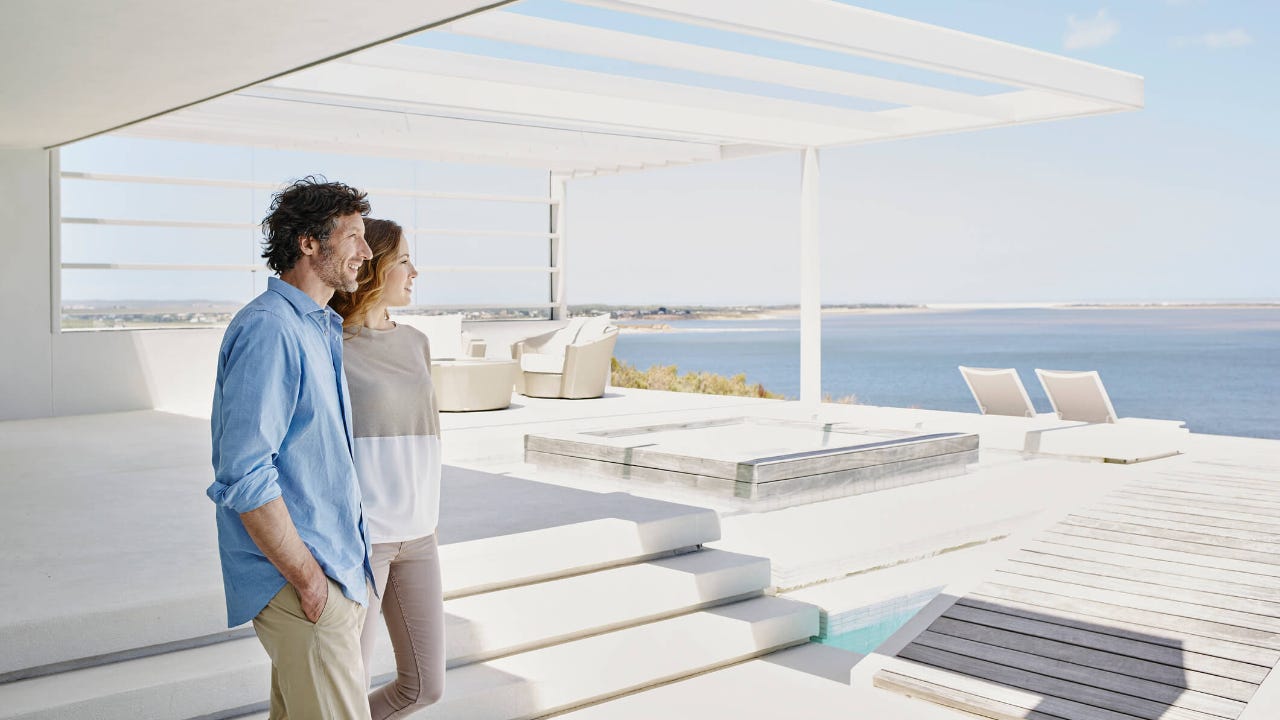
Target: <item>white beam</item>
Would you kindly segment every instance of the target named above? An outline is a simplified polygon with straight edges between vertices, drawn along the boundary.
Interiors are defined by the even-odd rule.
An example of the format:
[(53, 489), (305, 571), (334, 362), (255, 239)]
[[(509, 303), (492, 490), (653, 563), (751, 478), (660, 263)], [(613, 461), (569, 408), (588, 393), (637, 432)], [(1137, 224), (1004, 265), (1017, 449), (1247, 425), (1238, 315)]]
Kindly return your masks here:
[(986, 98), (927, 86), (761, 56), (509, 12), (491, 11), (461, 19), (441, 27), (439, 31), (483, 39), (621, 60), (641, 64), (740, 79), (869, 100), (896, 105), (930, 107), (951, 112), (1001, 119), (1008, 119), (1008, 110), (988, 102)]
[(817, 148), (808, 148), (802, 151), (800, 234), (801, 259), (800, 346), (800, 399), (802, 403), (817, 405), (822, 401), (821, 371), (821, 301), (820, 282), (821, 278), (820, 249), (818, 230), (819, 157)]
[(941, 27), (826, 0), (787, 0), (783, 2), (756, 3), (737, 0), (570, 0), (577, 3), (707, 27), (838, 52), (842, 52), (1015, 87), (1040, 89), (1104, 101), (1134, 109), (1143, 107), (1143, 79), (1137, 75)]
[(509, 71), (499, 80), (441, 75), (416, 70), (333, 63), (278, 79), (264, 88), (297, 91), (336, 105), (358, 98), (367, 102), (411, 103), (422, 108), (508, 122), (627, 133), (684, 140), (757, 144), (800, 148), (891, 134), (896, 120), (880, 118), (877, 114), (595, 73), (489, 59), (452, 52), (460, 59), (452, 72), (465, 75), (464, 62), (478, 61), (489, 66), (504, 65)]
[(589, 132), (408, 113), (408, 107), (380, 110), (300, 101), (282, 97), (262, 97), (238, 94), (136, 125), (118, 133), (124, 135), (195, 142), (251, 145), (331, 153), (336, 152), (458, 162), (478, 162), (545, 169), (586, 170), (623, 165), (643, 166), (671, 162), (697, 162), (720, 159), (720, 149), (714, 144)]

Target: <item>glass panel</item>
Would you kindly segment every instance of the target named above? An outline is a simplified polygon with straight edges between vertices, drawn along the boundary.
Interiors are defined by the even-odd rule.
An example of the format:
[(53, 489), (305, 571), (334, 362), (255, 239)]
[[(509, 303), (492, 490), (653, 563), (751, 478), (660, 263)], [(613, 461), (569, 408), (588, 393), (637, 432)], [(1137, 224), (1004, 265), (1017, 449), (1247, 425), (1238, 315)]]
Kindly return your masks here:
[(62, 275), (62, 326), (65, 330), (92, 329), (205, 326), (225, 324), (239, 307), (252, 298), (256, 291), (254, 272), (106, 270), (63, 270)]
[(529, 272), (438, 272), (422, 274), (415, 285), (415, 303), (421, 305), (463, 305), (469, 303), (480, 305), (510, 304), (514, 306), (533, 304), (542, 305), (549, 302), (550, 292), (550, 273)]

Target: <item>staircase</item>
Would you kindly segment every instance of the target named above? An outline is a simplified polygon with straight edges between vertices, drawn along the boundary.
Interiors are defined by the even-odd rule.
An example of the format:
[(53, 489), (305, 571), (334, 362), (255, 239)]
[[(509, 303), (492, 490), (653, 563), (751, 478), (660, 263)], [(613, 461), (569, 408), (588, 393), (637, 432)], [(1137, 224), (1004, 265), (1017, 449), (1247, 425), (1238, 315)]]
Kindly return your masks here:
[[(805, 641), (819, 629), (817, 608), (764, 594), (770, 580), (769, 560), (701, 547), (720, 536), (714, 511), (675, 505), (683, 509), (649, 521), (605, 518), (441, 546), (444, 575), (448, 666), (445, 697), (423, 717), (491, 720), (539, 717), (714, 669)], [(40, 675), (0, 683), (0, 720), (158, 719), (201, 720), (265, 717), (270, 663), (250, 630), (182, 638), (94, 658), (77, 657), (74, 643), (61, 638), (57, 656), (63, 661), (30, 671)], [(373, 667), (374, 678), (389, 677), (395, 666), (385, 637)]]

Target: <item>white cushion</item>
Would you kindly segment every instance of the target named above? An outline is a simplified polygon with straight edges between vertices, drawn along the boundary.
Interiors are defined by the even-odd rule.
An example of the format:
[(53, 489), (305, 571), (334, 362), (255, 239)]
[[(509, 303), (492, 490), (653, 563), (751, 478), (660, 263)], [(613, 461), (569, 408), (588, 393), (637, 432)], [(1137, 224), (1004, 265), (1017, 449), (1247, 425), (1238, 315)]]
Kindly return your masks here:
[(526, 353), (521, 356), (521, 369), (528, 372), (557, 374), (563, 372), (564, 356), (558, 355), (535, 353)]
[(462, 314), (438, 315), (400, 315), (392, 314), (392, 321), (416, 328), (427, 336), (430, 344), (431, 355), (433, 359), (466, 357), (462, 342)]
[(588, 318), (582, 325), (571, 344), (582, 344), (596, 340), (603, 336), (608, 327), (611, 325), (611, 317), (608, 313)]

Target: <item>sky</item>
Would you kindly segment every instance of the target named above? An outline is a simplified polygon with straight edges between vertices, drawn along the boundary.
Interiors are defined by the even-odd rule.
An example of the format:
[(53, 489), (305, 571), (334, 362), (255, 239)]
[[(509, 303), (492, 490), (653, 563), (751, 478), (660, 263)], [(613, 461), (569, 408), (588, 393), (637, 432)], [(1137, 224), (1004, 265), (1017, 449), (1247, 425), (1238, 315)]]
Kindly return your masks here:
[[(823, 303), (1012, 303), (1069, 301), (1280, 300), (1280, 241), (1272, 215), (1280, 202), (1280, 96), (1279, 3), (1200, 0), (1131, 0), (1121, 3), (1010, 0), (862, 1), (853, 4), (1144, 75), (1147, 105), (1141, 112), (822, 151), (820, 214)], [(799, 156), (788, 154), (577, 180), (570, 185), (571, 238), (568, 289), (571, 304), (786, 304), (799, 302)], [(202, 176), (278, 181), (315, 171), (356, 183), (535, 194), (545, 188), (545, 176), (519, 171), (289, 153), (267, 149), (167, 149), (160, 144), (104, 137), (64, 150), (64, 169), (178, 174), (195, 165)], [(982, 83), (612, 13), (550, 0), (529, 0), (513, 10), (980, 92), (999, 91)], [(215, 282), (178, 273), (127, 276), (128, 271), (66, 271), (64, 297), (137, 296), (137, 286), (154, 292), (244, 296), (262, 283), (223, 275)], [(712, 78), (432, 34), (406, 41), (746, 91), (778, 92)], [(421, 303), (542, 301), (545, 277), (493, 294), (512, 277), (487, 279), (452, 274), (419, 281)], [(181, 217), (247, 222), (265, 211), (265, 193), (200, 190), (146, 202)], [(543, 216), (480, 210), (481, 221), (429, 203), (383, 203), (378, 212), (424, 227), (494, 221), (522, 227), (544, 223)], [(419, 264), (460, 264), (501, 253), (505, 265), (529, 263), (527, 246), (473, 248), (458, 238), (446, 250), (417, 247)], [(132, 188), (105, 193), (64, 181), (64, 214), (107, 215), (135, 198)], [(253, 263), (254, 237), (242, 231), (209, 231), (209, 252), (189, 262)], [(90, 234), (112, 229), (66, 226), (64, 261), (105, 261)], [(166, 243), (131, 230), (133, 261), (184, 262), (184, 257), (154, 259)]]
[[(822, 151), (820, 221), (823, 302), (1004, 303), (1047, 301), (1158, 301), (1280, 298), (1280, 237), (1274, 215), (1280, 207), (1280, 50), (1280, 3), (1144, 0), (1110, 3), (953, 0), (935, 1), (855, 2), (857, 5), (1076, 58), (1145, 76), (1146, 107), (1140, 112)], [(575, 233), (570, 291), (575, 301), (702, 303), (798, 303), (799, 157), (790, 155), (589, 180), (574, 189)], [(626, 255), (628, 272), (618, 274), (615, 257)]]

